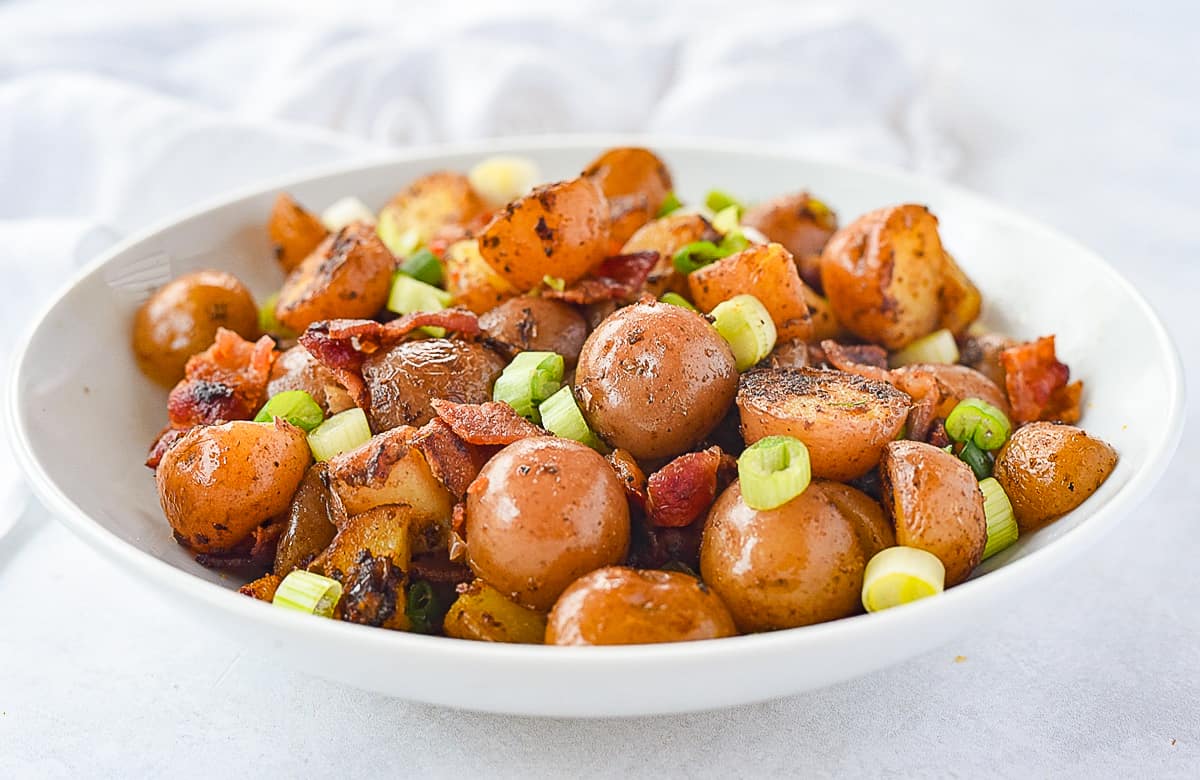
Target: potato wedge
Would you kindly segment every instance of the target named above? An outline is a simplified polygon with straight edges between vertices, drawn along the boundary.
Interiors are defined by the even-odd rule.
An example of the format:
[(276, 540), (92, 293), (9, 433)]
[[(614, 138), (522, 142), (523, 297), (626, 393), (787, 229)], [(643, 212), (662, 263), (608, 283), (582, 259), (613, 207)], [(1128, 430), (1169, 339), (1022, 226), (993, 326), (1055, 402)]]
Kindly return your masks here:
[(618, 245), (623, 244), (640, 228), (654, 218), (672, 189), (671, 175), (664, 162), (648, 149), (635, 147), (622, 147), (608, 150), (586, 167), (581, 176), (594, 180), (610, 203), (610, 240)]
[(288, 193), (281, 193), (276, 200), (268, 220), (267, 229), (269, 237), (274, 247), (276, 258), (285, 272), (291, 272), (324, 241), (329, 232), (316, 214), (311, 213), (301, 206)]
[(646, 251), (655, 251), (659, 253), (659, 260), (648, 277), (645, 287), (646, 291), (658, 297), (669, 290), (684, 295), (689, 294), (687, 277), (674, 269), (673, 255), (689, 243), (704, 240), (715, 242), (720, 240), (720, 235), (703, 216), (693, 213), (677, 213), (649, 222), (637, 230), (621, 248), (620, 254), (630, 254)]
[(895, 441), (886, 446), (880, 466), (880, 474), (883, 503), (895, 526), (896, 542), (901, 545), (919, 548), (934, 554), (942, 561), (946, 571), (945, 586), (950, 587), (965, 581), (980, 561), (987, 541), (987, 531), (982, 495), (973, 472), (962, 460), (932, 445), (914, 441)]
[(759, 299), (771, 315), (776, 326), (779, 340), (808, 340), (812, 338), (813, 326), (806, 301), (805, 286), (801, 280), (791, 254), (780, 244), (773, 243), (766, 245), (753, 245), (742, 251), (694, 271), (687, 277), (691, 299), (702, 311), (710, 311), (720, 303), (739, 294), (749, 294)]
[(442, 228), (449, 227), (463, 227), (484, 217), (489, 207), (472, 186), (468, 177), (461, 173), (449, 171), (437, 171), (416, 179), (392, 198), (381, 211), (377, 228), (380, 236), (386, 236), (389, 250), (400, 253), (402, 244), (412, 247), (427, 245)]
[(1115, 468), (1118, 458), (1116, 451), (1108, 444), (1073, 426), (1044, 422), (1034, 422), (1019, 428), (999, 452), (994, 469), (994, 476), (1009, 496), (1021, 533), (1031, 532), (1080, 505), (1105, 481)]
[(452, 504), (449, 494), (433, 474), (420, 450), (414, 444), (418, 430), (405, 425), (377, 435), (358, 448), (336, 456), (328, 462), (330, 485), (341, 501), (347, 514), (355, 515), (381, 505), (397, 505), (407, 508), (414, 516), (430, 521), (449, 520)]
[(506, 597), (502, 593), (481, 580), (476, 580), (459, 595), (446, 614), (443, 625), (444, 633), (449, 637), (481, 641), (510, 643), (541, 644), (544, 640), (547, 619), (544, 613), (520, 605)]
[(329, 486), (327, 463), (316, 463), (308, 469), (289, 506), (287, 523), (277, 545), (273, 573), (283, 576), (298, 568), (305, 568), (327, 548), (335, 536), (338, 526), (345, 523), (345, 511), (336, 495)]
[(939, 297), (940, 320), (937, 327), (949, 329), (956, 335), (961, 335), (979, 316), (982, 305), (982, 297), (980, 291), (961, 269), (949, 252), (944, 252), (942, 259), (942, 285)]
[(406, 631), (410, 626), (405, 610), (406, 601), (405, 588), (413, 550), (412, 540), (422, 520), (408, 507), (383, 505), (349, 518), (317, 564), (323, 567), (325, 575), (342, 582), (344, 592), (339, 608), (343, 618), (348, 621)]
[(807, 285), (804, 286), (804, 296), (809, 312), (812, 323), (812, 334), (808, 339), (817, 342), (827, 339), (840, 340), (844, 338), (848, 332), (838, 320), (828, 299), (820, 295)]
[(824, 247), (837, 229), (837, 215), (823, 203), (806, 192), (781, 195), (748, 208), (740, 223), (755, 228), (772, 241), (782, 245), (794, 256), (801, 278), (809, 285), (820, 290), (820, 256)]
[(479, 236), (479, 248), (482, 258), (495, 272), (520, 291), (527, 291), (542, 283), (546, 276), (558, 278), (569, 284), (579, 279), (601, 263), (609, 251), (609, 206), (599, 186), (590, 178), (580, 178), (542, 186), (498, 212)]
[(505, 301), (518, 295), (518, 291), (485, 262), (479, 252), (478, 242), (475, 238), (452, 243), (446, 250), (442, 258), (445, 268), (446, 288), (453, 296), (454, 304), (468, 308), (476, 314), (483, 314)]
[(809, 451), (813, 476), (845, 481), (859, 477), (878, 464), (884, 446), (902, 433), (911, 404), (910, 397), (889, 384), (842, 372), (801, 368), (797, 369), (761, 369), (742, 374), (737, 400), (742, 432), (747, 446), (769, 435), (788, 435), (804, 441)]
[(373, 227), (362, 223), (354, 223), (328, 238), (289, 275), (279, 293), (275, 314), (278, 321), (295, 333), (302, 333), (310, 324), (321, 320), (341, 318), (370, 318), (382, 310), (387, 300), (395, 267), (395, 259), (377, 236)]

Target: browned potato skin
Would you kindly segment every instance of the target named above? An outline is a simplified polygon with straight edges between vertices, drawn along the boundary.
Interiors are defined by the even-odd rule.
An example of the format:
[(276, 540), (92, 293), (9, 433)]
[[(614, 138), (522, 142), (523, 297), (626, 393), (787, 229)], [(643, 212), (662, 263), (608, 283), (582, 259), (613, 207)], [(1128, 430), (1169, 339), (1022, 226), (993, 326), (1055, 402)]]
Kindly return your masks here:
[(443, 630), (448, 637), (478, 641), (509, 643), (543, 644), (546, 628), (546, 613), (519, 605), (483, 581), (477, 579), (462, 591), (445, 616)]
[(896, 545), (895, 531), (892, 522), (884, 513), (881, 505), (865, 493), (851, 486), (833, 482), (823, 482), (822, 490), (825, 495), (853, 525), (867, 561), (882, 550)]
[(801, 277), (806, 284), (820, 291), (820, 257), (823, 249), (837, 229), (837, 215), (805, 191), (779, 196), (751, 207), (742, 218), (742, 224), (755, 228), (765, 235), (769, 240), (783, 245), (794, 257)]
[(310, 467), (290, 502), (286, 527), (278, 542), (274, 564), (274, 573), (283, 577), (295, 569), (305, 567), (328, 547), (337, 532), (337, 525), (345, 522), (345, 511), (336, 495), (329, 486), (327, 464), (317, 463)]
[(754, 244), (739, 252), (702, 267), (688, 275), (688, 286), (691, 299), (700, 310), (710, 312), (722, 302), (740, 294), (750, 294), (757, 298), (771, 315), (780, 340), (811, 340), (813, 332), (813, 324), (807, 305), (806, 286), (800, 278), (793, 259), (784, 247), (776, 243), (762, 245)]
[(959, 402), (968, 398), (978, 398), (998, 408), (1011, 418), (1011, 411), (1006, 394), (985, 375), (967, 366), (942, 364), (914, 364), (893, 370), (894, 383), (902, 390), (916, 396), (918, 385), (926, 381), (932, 381), (938, 390), (939, 399), (934, 410), (935, 416), (945, 418)]
[(132, 340), (134, 353), (139, 367), (145, 375), (164, 387), (171, 387), (183, 378), (188, 358), (207, 349), (213, 342), (217, 329), (223, 327), (234, 331), (247, 340), (254, 340), (259, 334), (257, 307), (249, 290), (233, 275), (216, 270), (204, 270), (177, 278), (162, 287), (138, 309), (134, 321)]
[(964, 582), (980, 561), (986, 544), (987, 534), (982, 495), (975, 477), (969, 466), (955, 456), (929, 444), (913, 441), (897, 441), (887, 445), (880, 467), (881, 486), (884, 505), (894, 523), (897, 544), (930, 551), (941, 560), (946, 570), (945, 586), (949, 587)]
[(550, 613), (545, 638), (546, 644), (565, 645), (618, 645), (703, 640), (737, 635), (737, 629), (729, 612), (716, 594), (695, 577), (682, 573), (615, 566), (596, 570), (575, 581), (559, 598)]
[(785, 435), (800, 439), (808, 448), (813, 476), (843, 481), (857, 478), (878, 464), (885, 445), (899, 436), (907, 420), (911, 399), (891, 385), (838, 371), (801, 368), (754, 370), (743, 375), (737, 397), (743, 437), (747, 446), (770, 435)]
[(942, 260), (942, 287), (940, 293), (939, 306), (941, 313), (938, 327), (949, 329), (956, 335), (961, 335), (979, 316), (982, 306), (982, 296), (979, 290), (961, 269), (950, 253), (944, 252)]
[(215, 553), (228, 551), (244, 540), (258, 525), (286, 510), (310, 463), (311, 457), (304, 431), (277, 418), (274, 425), (240, 421), (213, 426), (196, 426), (165, 453), (156, 471), (156, 481), (161, 506), (179, 541), (194, 552)]
[(306, 210), (287, 193), (282, 193), (277, 197), (267, 224), (268, 235), (275, 249), (276, 257), (285, 272), (290, 272), (315, 250), (328, 234), (328, 230), (317, 216)]
[(416, 179), (390, 200), (381, 211), (380, 219), (392, 221), (398, 234), (412, 229), (418, 233), (422, 243), (428, 243), (440, 228), (448, 226), (464, 226), (484, 216), (489, 207), (471, 185), (468, 177), (460, 172), (448, 171), (436, 171)]
[(539, 285), (547, 275), (563, 279), (567, 285), (576, 281), (601, 263), (609, 251), (609, 205), (598, 185), (591, 178), (580, 178), (537, 187), (528, 195), (513, 202), (497, 213), (479, 236), (479, 250), (482, 257), (495, 272), (520, 291), (528, 291)]
[(479, 323), (484, 332), (490, 337), (517, 347), (524, 351), (550, 351), (562, 355), (567, 366), (575, 366), (588, 332), (587, 324), (582, 315), (572, 305), (539, 297), (523, 296), (508, 300), (481, 316)]
[(1076, 508), (1093, 493), (1111, 474), (1118, 460), (1117, 452), (1105, 442), (1089, 435), (1077, 427), (1046, 422), (1033, 422), (1016, 430), (997, 456), (993, 475), (1004, 489), (1012, 504), (1021, 534), (1031, 532), (1043, 526), (1049, 521)]
[(635, 147), (623, 147), (608, 150), (586, 167), (582, 175), (595, 181), (600, 187), (611, 206), (610, 238), (617, 245), (624, 243), (640, 228), (655, 217), (673, 187), (670, 173), (664, 162), (648, 149)]
[(944, 251), (938, 234), (936, 218), (923, 206), (905, 204), (869, 212), (835, 234), (823, 251), (821, 261), (822, 284), (836, 318), (855, 335), (894, 351), (937, 329), (939, 323)]
[(386, 303), (395, 266), (394, 258), (376, 234), (374, 227), (363, 223), (354, 223), (326, 239), (286, 279), (280, 291), (276, 309), (276, 319), (293, 332), (302, 333), (312, 322), (341, 318), (370, 318), (380, 311)]
[(737, 390), (737, 373), (733, 356), (726, 343), (702, 317), (681, 307), (657, 302), (642, 302), (619, 310), (603, 321), (584, 343), (576, 373), (575, 395), (590, 426), (612, 446), (627, 450), (637, 459), (652, 459), (676, 455), (693, 447), (718, 425), (731, 405)]
[(405, 425), (376, 435), (356, 449), (336, 455), (328, 461), (330, 486), (348, 514), (355, 515), (382, 505), (398, 505), (410, 510), (416, 518), (441, 523), (447, 533), (452, 504), (450, 495), (433, 474), (426, 459), (415, 443), (418, 436), (418, 430)]
[(497, 353), (480, 343), (446, 339), (422, 339), (405, 342), (386, 350), (381, 350), (369, 356), (364, 363), (362, 373), (370, 391), (371, 401), (368, 417), (374, 431), (383, 431), (402, 425), (421, 426), (435, 417), (431, 404), (433, 399), (476, 404), (492, 400), (492, 386), (507, 363)]
[(669, 290), (685, 296), (689, 295), (687, 276), (677, 273), (673, 264), (673, 255), (687, 244), (700, 240), (719, 241), (721, 236), (702, 215), (691, 213), (676, 213), (650, 222), (638, 229), (621, 248), (620, 254), (629, 254), (646, 251), (657, 251), (660, 257), (647, 279), (644, 290), (658, 297)]
[(815, 479), (801, 495), (777, 509), (766, 511), (753, 510), (743, 502), (739, 481), (731, 484), (711, 508), (704, 530), (700, 553), (701, 574), (705, 582), (723, 600), (741, 631), (750, 632), (790, 628), (851, 616), (860, 610), (863, 574), (867, 559), (855, 524), (838, 505), (846, 500), (839, 490), (836, 501), (828, 482)]
[(445, 268), (446, 288), (453, 296), (455, 305), (467, 308), (477, 314), (483, 314), (519, 292), (503, 278), (496, 274), (480, 255), (477, 240), (473, 238), (456, 242), (448, 247), (442, 257)]
[(514, 442), (491, 459), (468, 489), (466, 505), (466, 538), (468, 563), (477, 576), (517, 602), (534, 609), (548, 610), (573, 580), (588, 572), (623, 560), (630, 540), (629, 511), (623, 488), (614, 471), (597, 452), (572, 440), (550, 437), (535, 437)]
[(355, 405), (345, 389), (329, 369), (321, 364), (301, 345), (296, 345), (279, 354), (272, 366), (267, 387), (268, 397), (290, 390), (300, 390), (308, 393), (328, 416), (350, 408)]

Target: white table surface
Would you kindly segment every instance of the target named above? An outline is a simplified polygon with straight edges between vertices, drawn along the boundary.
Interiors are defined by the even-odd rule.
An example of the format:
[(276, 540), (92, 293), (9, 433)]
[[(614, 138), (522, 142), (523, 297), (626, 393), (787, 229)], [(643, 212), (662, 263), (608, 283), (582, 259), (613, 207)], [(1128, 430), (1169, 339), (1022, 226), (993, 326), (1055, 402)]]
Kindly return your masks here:
[[(1193, 492), (1200, 463), (1200, 427), (1191, 423), (1176, 459), (1151, 498), (1095, 550), (1013, 604), (1010, 616), (912, 662), (819, 692), (764, 704), (689, 716), (594, 722), (548, 720), (468, 714), (392, 700), (335, 685), (242, 652), (241, 644), (193, 622), (88, 549), (38, 507), (29, 510), (0, 545), (0, 776), (217, 776), (335, 774), (341, 776), (790, 775), (899, 776), (1195, 776), (1200, 773), (1200, 503)], [(966, 151), (953, 178), (1080, 237), (1105, 255), (1139, 286), (1165, 319), (1182, 352), (1192, 388), (1200, 386), (1200, 331), (1194, 319), (1200, 284), (1200, 72), (1195, 31), (1200, 17), (1191, 3), (1057, 4), (910, 3), (876, 7), (875, 23), (926, 55), (956, 119), (951, 131)]]

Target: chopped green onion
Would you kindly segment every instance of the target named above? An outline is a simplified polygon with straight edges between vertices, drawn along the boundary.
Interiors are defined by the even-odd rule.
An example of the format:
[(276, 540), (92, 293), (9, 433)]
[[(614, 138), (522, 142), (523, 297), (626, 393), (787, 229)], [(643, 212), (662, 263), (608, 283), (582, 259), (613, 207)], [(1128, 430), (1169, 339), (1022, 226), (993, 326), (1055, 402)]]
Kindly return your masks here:
[(711, 311), (716, 330), (728, 343), (734, 354), (738, 371), (744, 372), (769, 355), (776, 342), (777, 330), (770, 314), (762, 303), (753, 295), (741, 294), (722, 302)]
[(756, 442), (745, 450), (738, 459), (737, 465), (742, 497), (747, 506), (757, 510), (772, 510), (787, 503), (804, 492), (811, 482), (811, 465), (807, 447), (801, 440), (786, 436), (768, 436)]
[(295, 335), (278, 321), (275, 314), (279, 296), (278, 290), (266, 298), (260, 306), (258, 313), (259, 327), (264, 333), (281, 338), (290, 338)]
[(438, 602), (432, 586), (427, 580), (417, 580), (409, 586), (406, 603), (405, 613), (410, 622), (412, 632), (427, 634), (434, 630), (438, 608)]
[(1006, 442), (1011, 431), (1011, 423), (1002, 410), (978, 398), (967, 398), (958, 403), (947, 417), (945, 423), (947, 435), (956, 442), (971, 441), (982, 450), (991, 451), (999, 449)]
[(549, 275), (545, 275), (543, 278), (543, 283), (547, 287), (556, 291), (561, 292), (565, 289), (566, 284), (564, 279), (560, 277), (556, 277)]
[(560, 389), (564, 371), (564, 358), (557, 353), (528, 351), (517, 355), (496, 380), (493, 390), (493, 400), (507, 403), (523, 417), (535, 422), (539, 421), (538, 406)]
[(288, 574), (279, 585), (272, 600), (275, 606), (325, 617), (332, 617), (337, 604), (342, 594), (342, 586), (338, 581), (304, 570), (295, 570)]
[(526, 194), (542, 179), (542, 174), (536, 163), (527, 157), (504, 155), (497, 155), (486, 158), (474, 166), (468, 173), (468, 178), (471, 185), (492, 206), (502, 206)]
[(715, 213), (718, 213), (730, 207), (737, 207), (739, 215), (744, 212), (744, 208), (739, 201), (727, 193), (720, 190), (712, 190), (707, 195), (705, 201), (705, 206)]
[(356, 407), (337, 414), (331, 417), (308, 434), (308, 443), (316, 461), (326, 461), (337, 455), (357, 448), (371, 439), (371, 432), (366, 416), (362, 409)]
[(441, 262), (434, 253), (427, 249), (419, 249), (403, 261), (400, 267), (400, 272), (428, 285), (437, 286), (441, 284), (443, 277), (443, 267)]
[(944, 590), (945, 568), (940, 559), (928, 551), (911, 547), (899, 546), (884, 549), (872, 557), (865, 567), (862, 595), (863, 606), (869, 612), (875, 612), (938, 594)]
[(984, 509), (987, 527), (987, 542), (982, 556), (984, 560), (1014, 544), (1019, 537), (1019, 530), (1011, 503), (999, 482), (991, 476), (980, 481), (979, 486), (984, 498)]
[(746, 235), (739, 229), (735, 229), (725, 234), (718, 245), (724, 256), (733, 255), (747, 248), (751, 244)]
[(544, 428), (559, 437), (575, 440), (603, 453), (609, 451), (601, 439), (591, 430), (576, 403), (571, 386), (564, 386), (540, 404), (539, 410)]
[(948, 329), (942, 329), (916, 340), (891, 356), (890, 363), (892, 367), (899, 367), (907, 365), (920, 363), (951, 364), (957, 363), (959, 359), (959, 351), (953, 335)]
[(660, 299), (661, 302), (687, 309), (694, 312), (698, 312), (697, 308), (685, 298), (677, 293), (673, 292), (667, 292), (662, 295)]
[(453, 300), (450, 293), (399, 272), (394, 277), (387, 305), (388, 309), (398, 314), (406, 314), (416, 312), (438, 311), (447, 308)]
[(989, 455), (971, 441), (963, 442), (957, 456), (969, 466), (978, 480), (982, 480), (992, 475), (993, 464)]
[(376, 222), (375, 215), (359, 198), (348, 196), (337, 200), (322, 212), (319, 218), (329, 232), (336, 232), (349, 225), (356, 222), (362, 222), (373, 226)]
[(673, 265), (678, 272), (686, 275), (726, 256), (717, 245), (710, 241), (703, 240), (689, 243), (677, 251), (673, 257)]
[(736, 230), (739, 226), (740, 212), (740, 207), (735, 204), (726, 207), (720, 210), (716, 213), (711, 221), (713, 228), (722, 234), (728, 234)]
[(662, 218), (681, 208), (683, 204), (678, 198), (674, 191), (670, 191), (659, 208), (656, 214), (656, 218)]
[(281, 418), (308, 433), (321, 425), (325, 418), (322, 410), (310, 394), (302, 390), (289, 390), (278, 393), (271, 397), (254, 418), (254, 422), (271, 423), (276, 417)]
[(397, 257), (408, 257), (421, 247), (423, 240), (421, 232), (418, 228), (414, 227), (402, 230), (398, 224), (399, 215), (393, 208), (386, 208), (381, 212), (376, 227), (376, 233), (392, 254)]

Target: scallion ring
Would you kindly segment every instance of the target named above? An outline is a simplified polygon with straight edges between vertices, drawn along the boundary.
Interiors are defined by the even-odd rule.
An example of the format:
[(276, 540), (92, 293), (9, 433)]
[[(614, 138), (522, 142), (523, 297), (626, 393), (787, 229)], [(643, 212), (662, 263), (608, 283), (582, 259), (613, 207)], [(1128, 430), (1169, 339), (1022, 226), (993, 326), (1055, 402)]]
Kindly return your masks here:
[(275, 606), (325, 617), (332, 617), (337, 604), (342, 594), (342, 586), (338, 581), (304, 570), (295, 570), (288, 574), (279, 585), (272, 600)]
[(958, 362), (960, 355), (953, 333), (945, 328), (918, 339), (892, 355), (889, 361), (892, 368), (921, 363), (942, 364), (954, 364)]
[(406, 602), (405, 613), (409, 620), (412, 632), (427, 634), (434, 630), (438, 607), (438, 600), (431, 584), (424, 580), (418, 580), (409, 585)]
[(408, 257), (401, 263), (400, 272), (416, 280), (432, 286), (437, 286), (442, 283), (444, 271), (441, 262), (431, 250), (422, 248)]
[(401, 272), (394, 276), (387, 304), (388, 309), (400, 315), (416, 312), (438, 311), (447, 308), (452, 302), (451, 294), (432, 285), (418, 280)]
[(732, 207), (737, 207), (739, 216), (744, 212), (744, 207), (738, 200), (729, 194), (723, 191), (714, 189), (707, 194), (705, 200), (706, 207), (716, 214), (726, 209)]
[(1010, 500), (1000, 484), (995, 478), (989, 477), (980, 481), (979, 486), (984, 498), (984, 507), (987, 529), (987, 542), (982, 556), (984, 560), (1014, 544), (1019, 536), (1019, 530)]
[(703, 240), (689, 243), (674, 253), (672, 260), (674, 267), (679, 273), (687, 275), (722, 258), (726, 255), (717, 245), (710, 241)]
[(265, 423), (272, 422), (276, 417), (281, 418), (307, 432), (314, 430), (324, 422), (324, 412), (310, 394), (302, 390), (287, 390), (272, 396), (254, 418), (254, 422)]
[(1011, 432), (1011, 423), (1002, 410), (978, 398), (968, 398), (958, 403), (947, 417), (945, 423), (947, 435), (953, 440), (959, 442), (971, 441), (982, 450), (990, 451), (997, 450), (1006, 442)]
[(777, 330), (770, 314), (762, 303), (755, 296), (745, 294), (735, 296), (715, 307), (711, 312), (717, 332), (726, 340), (734, 354), (737, 370), (744, 372), (768, 356), (776, 343)]
[(507, 403), (523, 417), (535, 422), (539, 422), (538, 406), (560, 389), (564, 371), (564, 358), (557, 353), (528, 351), (518, 354), (503, 371), (493, 386), (493, 400)]
[(938, 594), (944, 591), (945, 569), (940, 559), (928, 551), (912, 547), (898, 546), (884, 549), (872, 557), (866, 566), (863, 579), (862, 602), (867, 612), (875, 612)]
[(307, 440), (314, 457), (317, 461), (326, 461), (337, 455), (357, 448), (371, 439), (371, 431), (365, 414), (362, 409), (355, 407), (332, 416), (308, 434)]
[(575, 440), (603, 453), (607, 453), (608, 449), (604, 443), (588, 425), (576, 403), (571, 386), (564, 386), (540, 404), (539, 410), (544, 428), (559, 437)]
[(787, 436), (770, 436), (759, 440), (745, 450), (737, 460), (739, 481), (743, 501), (753, 509), (764, 511), (780, 507), (803, 493), (811, 482), (811, 468), (809, 455), (806, 445), (798, 439)]
[(674, 192), (670, 190), (656, 214), (656, 218), (661, 218), (667, 216), (682, 207), (682, 203)]

